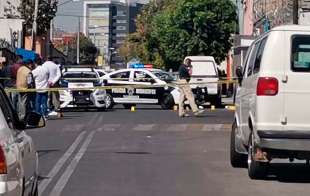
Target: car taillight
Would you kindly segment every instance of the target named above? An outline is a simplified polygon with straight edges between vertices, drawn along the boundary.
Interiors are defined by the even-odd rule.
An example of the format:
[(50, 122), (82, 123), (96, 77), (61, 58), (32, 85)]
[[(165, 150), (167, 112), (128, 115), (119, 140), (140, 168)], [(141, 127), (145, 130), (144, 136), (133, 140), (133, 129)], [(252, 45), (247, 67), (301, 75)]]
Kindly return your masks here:
[(7, 167), (5, 155), (3, 149), (1, 145), (0, 148), (0, 174), (7, 174)]
[(257, 96), (274, 96), (278, 94), (278, 92), (279, 84), (277, 79), (272, 77), (261, 77), (258, 79), (257, 90)]

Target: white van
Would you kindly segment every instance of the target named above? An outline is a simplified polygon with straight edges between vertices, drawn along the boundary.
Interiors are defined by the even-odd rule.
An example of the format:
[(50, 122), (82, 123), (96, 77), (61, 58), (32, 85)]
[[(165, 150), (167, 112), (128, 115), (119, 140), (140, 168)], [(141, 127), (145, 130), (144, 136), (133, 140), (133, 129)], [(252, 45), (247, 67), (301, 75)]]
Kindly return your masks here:
[(279, 158), (286, 158), (292, 161), (296, 159), (306, 160), (309, 165), (310, 153), (310, 111), (308, 106), (310, 99), (310, 26), (299, 26), (290, 25), (275, 28), (256, 39), (249, 49), (243, 68), (239, 67), (236, 72), (239, 78), (239, 85), (236, 95), (236, 108), (234, 124), (233, 123), (231, 138), (231, 164), (235, 167), (247, 166), (250, 178), (262, 178), (266, 176), (268, 166), (272, 159)]
[[(217, 83), (219, 81), (219, 77), (217, 69), (217, 66), (214, 57), (210, 56), (187, 56), (184, 60), (185, 63), (186, 59), (191, 59), (193, 68), (192, 70), (192, 74), (190, 82), (191, 84), (192, 89), (197, 89), (197, 87), (207, 87), (207, 91), (206, 101), (210, 102), (212, 106), (213, 105), (220, 106), (221, 104), (221, 85)], [(201, 84), (196, 84), (198, 83), (203, 83)]]

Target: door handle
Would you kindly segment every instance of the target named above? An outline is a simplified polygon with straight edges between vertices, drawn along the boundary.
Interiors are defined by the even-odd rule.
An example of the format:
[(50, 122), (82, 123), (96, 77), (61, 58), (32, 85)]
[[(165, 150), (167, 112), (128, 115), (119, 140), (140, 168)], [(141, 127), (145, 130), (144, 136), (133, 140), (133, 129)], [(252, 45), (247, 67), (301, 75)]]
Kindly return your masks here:
[(197, 81), (203, 81), (203, 79), (197, 79)]

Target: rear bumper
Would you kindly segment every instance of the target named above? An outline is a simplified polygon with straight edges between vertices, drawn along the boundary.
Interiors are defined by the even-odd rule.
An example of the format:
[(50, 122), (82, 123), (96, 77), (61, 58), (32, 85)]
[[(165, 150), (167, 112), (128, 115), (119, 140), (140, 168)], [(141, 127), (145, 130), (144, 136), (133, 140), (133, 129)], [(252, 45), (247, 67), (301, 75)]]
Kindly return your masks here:
[(260, 139), (258, 145), (260, 148), (267, 149), (281, 150), (294, 151), (309, 151), (310, 153), (310, 131), (259, 131), (257, 132)]

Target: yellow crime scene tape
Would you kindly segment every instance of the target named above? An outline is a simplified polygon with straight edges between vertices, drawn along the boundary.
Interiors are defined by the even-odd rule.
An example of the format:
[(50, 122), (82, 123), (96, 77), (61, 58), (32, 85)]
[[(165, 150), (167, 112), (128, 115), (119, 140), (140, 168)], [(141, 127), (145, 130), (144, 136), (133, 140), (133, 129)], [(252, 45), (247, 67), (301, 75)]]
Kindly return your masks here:
[[(120, 85), (114, 86), (116, 85), (106, 86), (101, 86), (82, 88), (55, 88), (35, 89), (36, 88), (31, 89), (27, 89), (5, 88), (5, 91), (9, 93), (12, 92), (19, 92), (23, 93), (30, 92), (47, 92), (66, 91), (78, 91), (103, 90), (107, 90), (123, 88), (150, 88), (150, 85), (144, 84), (139, 85), (135, 84), (131, 84), (133, 85)], [(224, 81), (209, 82), (185, 83), (172, 83), (161, 85), (156, 85), (156, 84), (151, 87), (155, 88), (166, 87), (166, 88), (171, 87), (175, 88), (179, 86), (192, 85), (200, 85), (201, 87), (205, 86), (209, 84), (235, 84), (238, 82), (235, 80), (228, 80)]]

